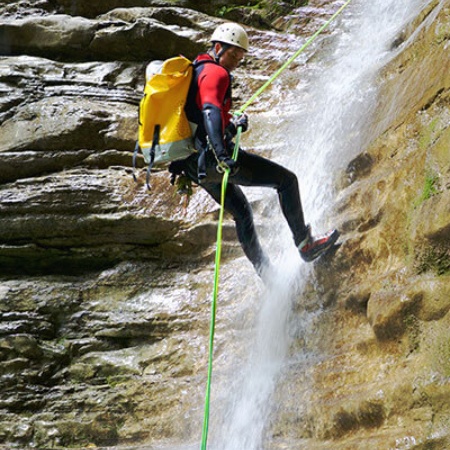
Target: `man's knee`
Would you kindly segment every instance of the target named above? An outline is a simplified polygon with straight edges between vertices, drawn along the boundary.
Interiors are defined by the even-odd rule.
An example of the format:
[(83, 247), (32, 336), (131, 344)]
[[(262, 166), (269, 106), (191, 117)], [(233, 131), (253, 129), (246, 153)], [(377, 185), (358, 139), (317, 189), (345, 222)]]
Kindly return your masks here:
[(239, 222), (243, 227), (247, 228), (253, 224), (253, 214), (252, 209), (249, 203), (246, 202), (239, 205), (239, 207), (231, 208), (234, 221), (238, 224)]
[(279, 189), (280, 192), (293, 189), (298, 189), (298, 179), (295, 173), (291, 172), (290, 170), (286, 169), (284, 176), (282, 177), (282, 181), (280, 186)]

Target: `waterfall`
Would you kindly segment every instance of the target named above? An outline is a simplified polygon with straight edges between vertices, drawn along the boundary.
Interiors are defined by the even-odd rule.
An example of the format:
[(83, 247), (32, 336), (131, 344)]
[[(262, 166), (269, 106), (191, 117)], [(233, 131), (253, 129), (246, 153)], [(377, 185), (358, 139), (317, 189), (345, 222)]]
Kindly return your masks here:
[[(380, 2), (361, 2), (354, 0), (335, 24), (333, 34), (323, 38), (319, 56), (309, 66), (307, 72), (302, 64), (295, 70), (299, 80), (297, 87), (286, 95), (276, 110), (266, 113), (266, 119), (274, 130), (272, 142), (283, 142), (281, 151), (273, 158), (297, 173), (300, 183), (302, 199), (306, 220), (311, 223), (316, 234), (325, 231), (326, 225), (332, 226), (332, 218), (328, 212), (333, 205), (335, 174), (347, 165), (349, 161), (361, 152), (370, 140), (370, 125), (377, 98), (377, 73), (395, 53), (394, 41), (405, 26), (425, 5), (423, 0), (384, 0)], [(320, 314), (320, 307), (315, 311), (292, 313), (292, 303), (299, 297), (311, 267), (300, 262), (290, 234), (278, 208), (274, 204), (274, 214), (265, 220), (270, 222), (270, 231), (263, 236), (263, 244), (272, 243), (269, 249), (282, 247), (281, 255), (270, 254), (277, 262), (272, 284), (267, 287), (258, 300), (259, 310), (253, 337), (246, 360), (237, 368), (222, 417), (214, 417), (214, 425), (210, 431), (209, 447), (213, 450), (261, 450), (266, 448), (264, 433), (271, 411), (275, 408), (272, 396), (282, 373), (290, 363), (288, 353), (294, 335), (302, 335), (306, 341), (313, 333), (313, 325)], [(306, 363), (313, 356), (305, 348), (302, 353), (295, 355), (295, 364)], [(267, 202), (277, 202), (272, 193), (267, 193)]]
[(382, 2), (356, 2), (350, 5), (338, 31), (330, 38), (334, 41), (324, 49), (333, 49), (333, 55), (323, 54), (324, 62), (318, 63), (311, 80), (298, 90), (302, 108), (289, 135), (293, 137), (292, 151), (287, 160), (295, 167), (301, 181), (302, 199), (307, 217), (315, 222), (328, 218), (324, 213), (333, 203), (333, 174), (345, 167), (351, 159), (363, 151), (365, 144), (371, 141), (370, 129), (372, 116), (377, 100), (377, 78), (379, 71), (396, 53), (394, 42), (410, 19), (416, 16), (420, 8), (425, 6), (422, 0), (387, 0)]

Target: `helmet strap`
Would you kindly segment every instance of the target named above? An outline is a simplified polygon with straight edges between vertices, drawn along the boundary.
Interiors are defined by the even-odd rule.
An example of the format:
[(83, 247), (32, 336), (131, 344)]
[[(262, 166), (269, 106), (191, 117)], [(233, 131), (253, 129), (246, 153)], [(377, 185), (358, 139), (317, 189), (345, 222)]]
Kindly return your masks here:
[[(218, 64), (221, 57), (231, 46), (232, 45), (220, 42), (213, 42), (213, 45), (211, 50), (215, 61), (216, 61)], [(221, 48), (219, 52), (217, 53), (215, 49), (215, 44), (218, 43), (221, 45)]]

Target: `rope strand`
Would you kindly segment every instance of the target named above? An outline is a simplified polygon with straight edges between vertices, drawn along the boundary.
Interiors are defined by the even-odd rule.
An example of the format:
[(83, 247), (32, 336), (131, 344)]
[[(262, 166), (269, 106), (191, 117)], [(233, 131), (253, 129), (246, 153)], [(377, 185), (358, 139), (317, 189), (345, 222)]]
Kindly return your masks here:
[(324, 24), (302, 45), (300, 49), (295, 52), (264, 84), (256, 91), (244, 105), (240, 108), (236, 114), (238, 115), (242, 114), (253, 101), (271, 84), (312, 42), (316, 39), (318, 35), (322, 33), (337, 16), (340, 15), (345, 8), (352, 0), (347, 0), (332, 16), (328, 21)]

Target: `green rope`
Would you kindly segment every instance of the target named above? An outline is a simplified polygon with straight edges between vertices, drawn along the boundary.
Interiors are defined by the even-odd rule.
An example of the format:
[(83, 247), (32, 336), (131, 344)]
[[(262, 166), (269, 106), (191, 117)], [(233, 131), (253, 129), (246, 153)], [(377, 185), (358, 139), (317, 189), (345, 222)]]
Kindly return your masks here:
[[(219, 281), (220, 265), (222, 245), (222, 235), (226, 190), (230, 171), (226, 169), (222, 181), (220, 210), (217, 233), (215, 263), (214, 282), (213, 295), (211, 307), (211, 317), (209, 342), (208, 365), (207, 384), (206, 388), (201, 450), (206, 450), (209, 424), (209, 418), (210, 400), (212, 376), (215, 327), (216, 319), (217, 302), (219, 287)], [(251, 97), (234, 115), (239, 115), (243, 113), (248, 106), (280, 75), (315, 39), (343, 10), (349, 4), (351, 0), (347, 0), (332, 17), (313, 34), (298, 51), (281, 66)], [(233, 155), (233, 159), (237, 161), (240, 140), (242, 128), (238, 127)]]
[[(222, 235), (226, 189), (230, 171), (226, 170), (222, 179), (221, 198), (221, 204), (217, 231), (216, 250), (213, 295), (211, 309), (210, 336), (209, 345), (209, 357), (207, 381), (207, 385), (205, 399), (204, 417), (201, 450), (206, 450), (207, 439), (209, 423), (209, 414), (210, 398), (212, 374), (214, 341), (215, 328), (217, 303), (219, 283), (219, 278), (222, 242)], [(236, 136), (236, 141), (233, 154), (233, 158), (236, 162), (239, 147), (241, 132), (241, 127), (238, 127), (238, 132)]]
[(300, 49), (295, 52), (264, 84), (260, 87), (240, 109), (236, 114), (242, 114), (253, 101), (287, 68), (312, 42), (316, 39), (318, 35), (322, 33), (324, 29), (328, 27), (331, 22), (340, 14), (351, 1), (352, 0), (347, 0), (345, 4), (343, 4), (329, 20), (324, 24), (305, 42)]

